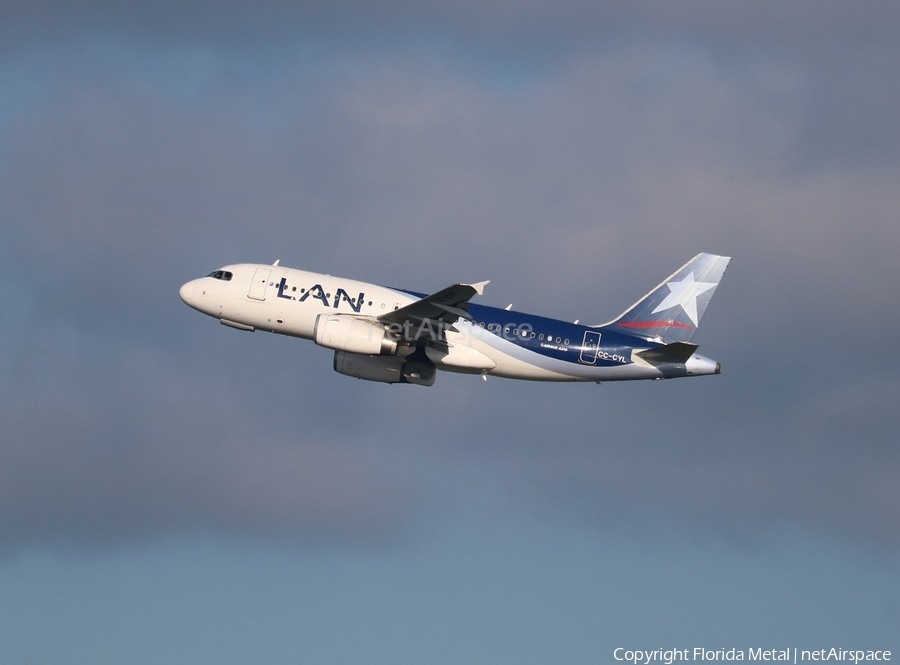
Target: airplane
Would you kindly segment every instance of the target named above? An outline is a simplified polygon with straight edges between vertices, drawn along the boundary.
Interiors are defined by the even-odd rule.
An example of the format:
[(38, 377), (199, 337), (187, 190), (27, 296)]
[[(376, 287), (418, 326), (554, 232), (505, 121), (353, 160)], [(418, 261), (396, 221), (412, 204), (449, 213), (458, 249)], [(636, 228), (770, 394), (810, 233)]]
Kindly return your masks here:
[(537, 381), (592, 382), (671, 378), (719, 374), (721, 364), (698, 354), (692, 337), (731, 258), (701, 252), (615, 319), (601, 325), (582, 325), (554, 319), (470, 302), (475, 295), (482, 295), (489, 281), (451, 285), (431, 295), (279, 266), (279, 260), (272, 264), (237, 264), (224, 266), (201, 278), (186, 282), (180, 289), (180, 298), (190, 307), (219, 320), (222, 325), (244, 331), (262, 331), (307, 339), (334, 352), (333, 367), (338, 373), (370, 381), (391, 384), (434, 385), (437, 369), (460, 373)]

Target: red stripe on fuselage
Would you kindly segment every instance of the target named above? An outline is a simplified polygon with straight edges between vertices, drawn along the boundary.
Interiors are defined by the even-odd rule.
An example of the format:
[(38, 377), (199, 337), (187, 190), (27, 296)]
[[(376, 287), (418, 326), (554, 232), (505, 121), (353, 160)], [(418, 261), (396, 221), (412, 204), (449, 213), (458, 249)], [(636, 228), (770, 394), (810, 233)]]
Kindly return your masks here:
[(618, 322), (617, 325), (624, 327), (637, 328), (673, 327), (686, 329), (690, 330), (694, 330), (694, 327), (675, 321), (641, 321), (639, 322)]

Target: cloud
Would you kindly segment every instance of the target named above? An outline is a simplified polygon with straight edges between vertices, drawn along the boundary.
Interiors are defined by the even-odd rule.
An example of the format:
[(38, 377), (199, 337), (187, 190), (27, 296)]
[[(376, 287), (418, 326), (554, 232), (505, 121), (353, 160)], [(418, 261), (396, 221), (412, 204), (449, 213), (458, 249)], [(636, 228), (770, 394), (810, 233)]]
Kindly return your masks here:
[(538, 46), (559, 48), (565, 44), (627, 33), (632, 39), (646, 33), (657, 38), (672, 35), (682, 38), (716, 38), (743, 46), (761, 43), (839, 51), (843, 45), (892, 39), (897, 11), (895, 4), (885, 0), (869, 3), (865, 12), (836, 0), (788, 5), (772, 0), (754, 6), (724, 6), (711, 0), (696, 0), (675, 6), (646, 5), (617, 0), (596, 3), (579, 0), (551, 3), (538, 0), (527, 2), (437, 2), (424, 5), (406, 0), (388, 0), (373, 4), (352, 0), (332, 2), (290, 2), (271, 0), (255, 3), (232, 2), (225, 5), (207, 0), (196, 0), (188, 4), (165, 0), (161, 2), (90, 0), (76, 8), (58, 0), (38, 2), (9, 2), (5, 8), (11, 24), (52, 31), (47, 36), (55, 36), (60, 32), (118, 31), (184, 39), (194, 36), (261, 40), (315, 32), (361, 36), (383, 33), (406, 39), (415, 38), (416, 31), (428, 35), (438, 32), (479, 43), (495, 40), (524, 50), (528, 39)]
[[(814, 63), (844, 19), (854, 40), (880, 15), (850, 16), (838, 5), (826, 5), (813, 27), (748, 18), (745, 10), (653, 14), (612, 3), (610, 21), (646, 35), (669, 34), (651, 46), (583, 36), (602, 21), (593, 9), (572, 3), (557, 9), (526, 5), (511, 37), (537, 32), (557, 47), (553, 57), (512, 66), (505, 54), (467, 59), (458, 43), (430, 45), (410, 36), (390, 48), (377, 41), (286, 41), (268, 49), (186, 37), (167, 23), (205, 9), (95, 3), (85, 16), (102, 16), (101, 39), (62, 24), (76, 36), (50, 48), (36, 39), (1, 79), (20, 94), (0, 123), (0, 216), (10, 303), (2, 314), (3, 420), (0, 531), (6, 548), (41, 542), (126, 542), (186, 529), (302, 540), (395, 538), (464, 505), (499, 514), (563, 516), (595, 530), (652, 522), (746, 540), (762, 532), (801, 529), (860, 542), (895, 545), (900, 535), (892, 442), (895, 362), (885, 348), (899, 313), (888, 292), (897, 279), (895, 123), (887, 117), (898, 102), (873, 54), (891, 52), (876, 29), (873, 47), (845, 65)], [(180, 283), (233, 261), (272, 261), (404, 287), (435, 290), (460, 279), (494, 279), (482, 302), (597, 323), (612, 318), (698, 250), (735, 256), (696, 340), (726, 367), (723, 377), (638, 386), (549, 386), (445, 376), (430, 390), (369, 385), (332, 374), (327, 352), (300, 341), (228, 331), (182, 306), (176, 296)], [(455, 17), (446, 34), (472, 34), (473, 15), (488, 34), (509, 10), (501, 4), (423, 9), (409, 19), (437, 26), (436, 16)], [(163, 19), (135, 44), (122, 36), (156, 11)], [(558, 36), (585, 11), (591, 18), (574, 47)], [(295, 11), (271, 4), (275, 16), (338, 16), (314, 4)], [(237, 27), (240, 8), (212, 21)], [(19, 20), (49, 21), (17, 4)]]
[[(139, 541), (173, 532), (204, 531), (228, 535), (247, 534), (300, 542), (336, 540), (390, 541), (405, 534), (416, 512), (406, 498), (413, 487), (374, 459), (370, 452), (332, 430), (331, 436), (303, 410), (315, 411), (314, 399), (298, 404), (291, 424), (308, 424), (291, 432), (268, 422), (287, 410), (296, 396), (269, 397), (268, 391), (246, 390), (234, 375), (215, 371), (216, 356), (206, 356), (199, 365), (173, 355), (171, 345), (164, 354), (132, 340), (78, 340), (66, 334), (33, 332), (17, 361), (7, 363), (7, 377), (16, 376), (15, 385), (5, 381), (2, 413), (4, 465), (0, 473), (0, 548), (67, 542), (93, 546), (124, 541)], [(253, 401), (253, 393), (261, 392), (261, 400)]]

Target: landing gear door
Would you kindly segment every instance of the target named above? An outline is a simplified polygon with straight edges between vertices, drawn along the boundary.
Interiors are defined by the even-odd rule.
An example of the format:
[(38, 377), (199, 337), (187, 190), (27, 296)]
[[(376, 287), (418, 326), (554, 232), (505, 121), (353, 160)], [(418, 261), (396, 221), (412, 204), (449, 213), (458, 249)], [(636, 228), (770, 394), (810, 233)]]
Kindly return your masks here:
[(600, 332), (586, 331), (584, 337), (581, 353), (579, 359), (580, 362), (586, 364), (596, 364), (599, 349), (600, 337)]
[(261, 300), (265, 300), (265, 294), (271, 270), (267, 268), (257, 268), (249, 289), (248, 297), (252, 299)]

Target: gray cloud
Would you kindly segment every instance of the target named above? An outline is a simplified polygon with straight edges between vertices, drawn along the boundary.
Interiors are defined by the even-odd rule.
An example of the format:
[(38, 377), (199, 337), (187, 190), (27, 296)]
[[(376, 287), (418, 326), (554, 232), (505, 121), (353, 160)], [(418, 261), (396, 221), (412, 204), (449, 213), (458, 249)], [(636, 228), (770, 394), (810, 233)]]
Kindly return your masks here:
[[(5, 373), (17, 381), (5, 381), (2, 415), (4, 463), (0, 476), (0, 547), (63, 541), (91, 544), (133, 540), (184, 530), (258, 534), (290, 540), (391, 539), (404, 533), (415, 511), (405, 497), (413, 487), (381, 464), (364, 446), (350, 443), (338, 428), (328, 433), (303, 411), (316, 412), (315, 400), (274, 393), (276, 389), (256, 380), (245, 386), (233, 375), (213, 370), (219, 359), (210, 354), (195, 362), (172, 356), (173, 344), (162, 354), (140, 340), (77, 340), (77, 335), (33, 332)], [(292, 433), (268, 422), (280, 412), (297, 428)]]
[(786, 4), (773, 0), (745, 6), (725, 6), (710, 0), (698, 0), (669, 5), (614, 0), (600, 3), (577, 0), (556, 3), (492, 1), (420, 4), (406, 0), (387, 0), (375, 4), (349, 0), (333, 2), (288, 2), (269, 0), (252, 4), (243, 2), (217, 3), (210, 0), (196, 0), (192, 3), (94, 0), (80, 3), (77, 7), (57, 0), (38, 2), (7, 2), (4, 8), (9, 21), (46, 30), (48, 26), (82, 32), (92, 25), (107, 30), (136, 31), (163, 37), (197, 35), (231, 37), (243, 35), (257, 39), (322, 30), (359, 36), (378, 31), (409, 37), (413, 31), (446, 33), (477, 42), (492, 39), (505, 46), (517, 42), (522, 49), (526, 39), (537, 40), (539, 45), (553, 47), (627, 32), (631, 38), (644, 34), (658, 38), (671, 35), (683, 38), (718, 39), (743, 46), (762, 43), (836, 52), (846, 44), (893, 40), (898, 11), (894, 3), (885, 0), (868, 3), (864, 11), (836, 0)]
[[(0, 353), (4, 381), (0, 531), (3, 544), (136, 539), (190, 528), (278, 537), (378, 539), (408, 532), (423, 519), (467, 502), (487, 511), (550, 515), (605, 529), (649, 522), (742, 539), (787, 528), (894, 547), (900, 537), (893, 442), (896, 361), (884, 352), (900, 314), (888, 288), (897, 280), (897, 130), (890, 114), (898, 97), (884, 66), (883, 9), (862, 15), (828, 4), (810, 26), (779, 4), (791, 20), (766, 22), (739, 9), (653, 14), (609, 4), (611, 24), (670, 37), (645, 48), (580, 36), (567, 47), (550, 26), (541, 34), (559, 47), (551, 63), (514, 67), (501, 53), (477, 66), (410, 38), (394, 49), (369, 43), (310, 52), (283, 44), (264, 53), (183, 46), (178, 30), (161, 40), (173, 18), (205, 8), (85, 5), (85, 13), (135, 25), (159, 10), (158, 36), (137, 45), (119, 37), (30, 47), (43, 55), (6, 68), (13, 89), (36, 88), (0, 124), (0, 215), (10, 304), (1, 315), (7, 336)], [(598, 323), (615, 315), (694, 253), (705, 249), (736, 256), (696, 341), (724, 363), (726, 375), (706, 380), (631, 386), (544, 386), (446, 376), (431, 390), (378, 387), (333, 375), (327, 352), (297, 341), (228, 331), (182, 306), (178, 284), (230, 261), (273, 261), (426, 291), (460, 279), (494, 279), (483, 301)], [(847, 61), (816, 63), (844, 22), (842, 50), (871, 33), (873, 46)], [(533, 33), (549, 10), (526, 5), (513, 32)], [(463, 5), (447, 32), (466, 31), (476, 9)], [(499, 3), (479, 13), (488, 32), (507, 10)], [(557, 30), (593, 10), (559, 8)], [(411, 18), (433, 22), (452, 11), (442, 6)], [(18, 20), (50, 21), (16, 4)], [(740, 48), (721, 51), (732, 37)]]

